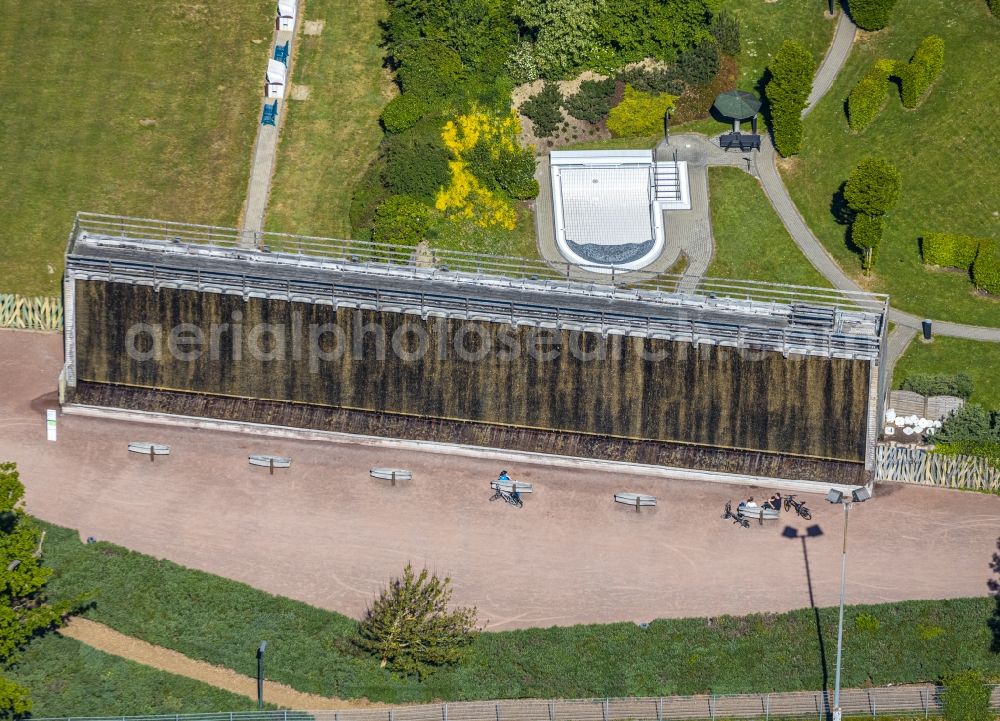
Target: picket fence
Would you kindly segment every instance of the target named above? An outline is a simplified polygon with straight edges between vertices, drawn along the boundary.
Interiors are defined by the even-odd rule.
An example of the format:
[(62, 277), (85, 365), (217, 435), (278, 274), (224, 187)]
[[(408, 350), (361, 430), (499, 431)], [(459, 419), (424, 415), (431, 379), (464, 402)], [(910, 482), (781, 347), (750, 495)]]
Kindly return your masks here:
[(13, 294), (0, 294), (0, 328), (43, 330), (62, 330), (63, 324), (63, 308), (61, 299), (57, 297), (29, 297)]

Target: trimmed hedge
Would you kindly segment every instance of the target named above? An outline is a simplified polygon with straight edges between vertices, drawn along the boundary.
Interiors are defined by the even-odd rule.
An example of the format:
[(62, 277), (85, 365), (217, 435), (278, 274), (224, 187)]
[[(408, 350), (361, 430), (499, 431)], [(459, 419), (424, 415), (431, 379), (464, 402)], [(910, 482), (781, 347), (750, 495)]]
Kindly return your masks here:
[(851, 129), (855, 132), (860, 132), (873, 122), (882, 110), (889, 93), (890, 84), (888, 79), (895, 69), (895, 62), (885, 59), (878, 59), (869, 70), (858, 82), (852, 90), (848, 99), (848, 118)]
[(979, 288), (990, 294), (1000, 295), (1000, 248), (996, 242), (990, 241), (985, 241), (979, 245), (979, 251), (972, 265), (972, 275), (973, 283)]
[(969, 236), (945, 233), (928, 233), (923, 236), (921, 248), (924, 263), (931, 265), (969, 269), (976, 258), (981, 243), (986, 242), (982, 239)]
[(900, 62), (896, 64), (895, 74), (901, 80), (901, 99), (905, 108), (914, 109), (921, 101), (930, 85), (935, 81), (942, 71), (944, 62), (944, 41), (940, 37), (931, 35), (926, 37), (921, 41), (909, 63)]
[(402, 132), (414, 126), (428, 109), (425, 103), (416, 93), (405, 93), (394, 98), (383, 108), (380, 119), (386, 131), (393, 134)]
[(859, 27), (866, 30), (873, 31), (882, 29), (887, 25), (889, 18), (897, 0), (849, 0), (848, 4), (851, 17)]
[(606, 126), (614, 137), (651, 136), (662, 132), (665, 112), (673, 106), (677, 96), (665, 93), (657, 94), (643, 93), (627, 85), (622, 102), (610, 111)]
[(803, 128), (801, 113), (806, 106), (816, 68), (816, 64), (810, 52), (798, 42), (786, 39), (781, 46), (769, 67), (771, 78), (765, 89), (770, 105), (770, 113), (775, 146), (779, 153), (786, 157), (798, 153), (801, 147)]
[(973, 389), (972, 379), (966, 373), (914, 373), (906, 376), (900, 385), (901, 389), (915, 392), (925, 396), (949, 395), (967, 399), (971, 396)]

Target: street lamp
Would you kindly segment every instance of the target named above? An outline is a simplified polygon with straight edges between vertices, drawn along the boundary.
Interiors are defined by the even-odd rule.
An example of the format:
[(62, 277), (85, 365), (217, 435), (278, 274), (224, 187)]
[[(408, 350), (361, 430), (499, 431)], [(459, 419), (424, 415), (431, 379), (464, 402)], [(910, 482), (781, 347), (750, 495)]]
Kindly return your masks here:
[(842, 492), (836, 489), (831, 489), (825, 499), (834, 504), (841, 504), (844, 508), (844, 527), (841, 574), (839, 617), (835, 674), (834, 701), (832, 715), (832, 721), (841, 721), (842, 716), (840, 705), (840, 685), (844, 616), (848, 525), (849, 509), (853, 503), (861, 503), (871, 498), (870, 492), (864, 487), (860, 487), (853, 490), (849, 499)]

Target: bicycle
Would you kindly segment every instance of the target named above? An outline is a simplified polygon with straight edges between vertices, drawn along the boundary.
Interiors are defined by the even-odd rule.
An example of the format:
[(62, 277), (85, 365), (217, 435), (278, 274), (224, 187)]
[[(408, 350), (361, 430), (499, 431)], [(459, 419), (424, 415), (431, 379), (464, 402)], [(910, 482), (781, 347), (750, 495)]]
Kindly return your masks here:
[(494, 486), (495, 492), (489, 499), (490, 502), (497, 500), (503, 500), (507, 503), (517, 508), (523, 508), (523, 501), (516, 489), (516, 483), (512, 486), (515, 490), (509, 491), (505, 491), (498, 486)]
[(792, 507), (799, 516), (806, 520), (811, 520), (811, 513), (807, 507), (805, 501), (796, 501), (794, 495), (788, 495), (784, 497), (783, 502), (784, 510), (789, 511)]
[(739, 525), (744, 528), (749, 528), (750, 523), (748, 519), (745, 518), (737, 512), (738, 513), (733, 513), (732, 508), (732, 500), (726, 502), (724, 514), (720, 517), (724, 520), (732, 519), (734, 524)]

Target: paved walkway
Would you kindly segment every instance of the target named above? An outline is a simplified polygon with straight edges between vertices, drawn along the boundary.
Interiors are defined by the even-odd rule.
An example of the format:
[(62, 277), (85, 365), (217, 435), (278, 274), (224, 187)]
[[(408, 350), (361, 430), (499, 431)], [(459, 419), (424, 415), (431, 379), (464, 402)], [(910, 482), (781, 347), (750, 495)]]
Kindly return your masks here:
[(891, 384), (895, 366), (917, 334), (916, 329), (901, 325), (897, 325), (889, 335), (887, 341), (887, 348), (885, 361), (887, 365), (886, 377)]
[(833, 40), (814, 78), (812, 89), (807, 100), (807, 106), (802, 112), (803, 117), (809, 114), (818, 102), (829, 90), (851, 51), (856, 34), (856, 26), (846, 12), (841, 9), (837, 26)]
[[(293, 52), (290, 52), (287, 64), (285, 99), (271, 100), (263, 99), (258, 110), (258, 121), (261, 116), (265, 105), (277, 102), (279, 107), (276, 126), (259, 124), (253, 155), (250, 178), (242, 218), (243, 239), (240, 244), (246, 247), (256, 247), (259, 243), (259, 234), (263, 229), (264, 221), (275, 164), (278, 143), (286, 106), (285, 100), (290, 97), (291, 87)], [(272, 57), (273, 47), (290, 41), (294, 42), (294, 32), (276, 30), (268, 57)], [(261, 77), (266, 69), (266, 62), (261, 68)], [(300, 22), (300, 12), (297, 16), (297, 23)]]

